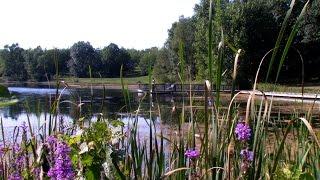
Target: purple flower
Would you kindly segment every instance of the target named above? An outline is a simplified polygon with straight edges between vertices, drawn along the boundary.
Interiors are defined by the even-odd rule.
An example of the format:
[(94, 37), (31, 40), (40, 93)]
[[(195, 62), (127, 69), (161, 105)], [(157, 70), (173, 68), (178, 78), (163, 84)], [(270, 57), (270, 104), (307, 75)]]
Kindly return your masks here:
[(192, 159), (196, 159), (200, 156), (200, 152), (198, 150), (194, 150), (190, 149), (186, 151), (185, 154), (186, 157)]
[(13, 153), (19, 153), (17, 152), (21, 151), (21, 146), (20, 148), (19, 144), (14, 144), (12, 147)]
[(242, 122), (241, 122), (239, 123), (238, 123), (235, 129), (235, 132), (238, 140), (243, 141), (248, 141), (250, 139), (251, 135), (251, 128), (249, 127), (250, 126)]
[(34, 167), (32, 170), (33, 175), (34, 173), (34, 177), (39, 177), (41, 172), (41, 169), (39, 167)]
[(242, 150), (241, 150), (240, 154), (242, 159), (246, 161), (252, 162), (254, 157), (254, 156), (253, 152), (248, 150), (249, 149), (244, 149)]
[[(74, 179), (74, 174), (71, 160), (69, 156), (70, 151), (71, 151), (69, 146), (64, 142), (60, 141), (55, 141), (57, 142), (56, 146), (54, 150), (54, 166), (50, 168), (47, 175), (52, 179), (55, 180), (63, 180)], [(49, 138), (49, 140), (53, 140), (55, 139)]]
[(57, 138), (53, 136), (48, 136), (46, 139), (47, 143), (52, 146), (52, 145), (56, 144), (57, 140)]
[(242, 159), (241, 168), (241, 170), (244, 172), (242, 173), (246, 173), (250, 166), (252, 161), (253, 161), (254, 156), (253, 152), (248, 150), (249, 149), (243, 149), (242, 151), (241, 149), (240, 155)]
[(26, 161), (26, 159), (24, 155), (21, 154), (17, 156), (15, 160), (15, 163), (16, 165), (19, 169), (23, 169), (24, 165)]
[(11, 174), (8, 178), (8, 180), (23, 180), (22, 176), (17, 172), (15, 172)]

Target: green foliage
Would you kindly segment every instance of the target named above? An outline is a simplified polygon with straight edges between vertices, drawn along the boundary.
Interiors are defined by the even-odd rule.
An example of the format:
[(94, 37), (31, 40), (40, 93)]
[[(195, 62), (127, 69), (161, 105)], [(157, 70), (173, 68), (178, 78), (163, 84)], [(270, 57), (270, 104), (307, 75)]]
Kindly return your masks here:
[(42, 81), (46, 79), (45, 72), (45, 68), (41, 62), (40, 58), (44, 53), (41, 47), (40, 46), (36, 47), (38, 48), (26, 50), (24, 54), (25, 62), (25, 66), (28, 74), (31, 79), (35, 80)]
[(3, 85), (0, 85), (0, 97), (10, 97), (11, 95), (7, 87)]
[(25, 50), (24, 57), (25, 61), (25, 66), (30, 79), (38, 81), (44, 81), (53, 79), (53, 78), (56, 74), (56, 62), (58, 65), (58, 73), (64, 75), (68, 74), (68, 69), (66, 65), (70, 58), (68, 50), (57, 50), (59, 49), (44, 50), (43, 51), (41, 47), (37, 47), (36, 49), (31, 49)]
[[(241, 88), (247, 88), (251, 87), (257, 69), (261, 59), (266, 52), (273, 48), (276, 41), (276, 36), (279, 32), (290, 3), (285, 0), (276, 0), (228, 1), (224, 0), (218, 1), (213, 1), (214, 5), (212, 11), (212, 41), (208, 48), (209, 40), (208, 32), (209, 20), (209, 0), (201, 0), (194, 8), (194, 15), (189, 18), (182, 17), (172, 25), (168, 32), (168, 39), (164, 46), (169, 50), (167, 56), (174, 60), (179, 57), (177, 55), (180, 39), (185, 44), (186, 64), (191, 67), (191, 71), (192, 77), (201, 80), (206, 79), (209, 75), (209, 70), (216, 71), (218, 67), (218, 45), (221, 40), (221, 31), (223, 29), (225, 45), (229, 47), (224, 52), (224, 60), (222, 63), (222, 71), (224, 75), (224, 83), (230, 83), (235, 51), (239, 48), (243, 49), (242, 59), (239, 64), (238, 77), (237, 81)], [(298, 36), (293, 40), (292, 45), (301, 52), (302, 56), (306, 58), (305, 62), (306, 66), (306, 77), (309, 80), (318, 80), (319, 74), (314, 67), (319, 64), (320, 60), (316, 50), (319, 44), (319, 11), (315, 10), (320, 6), (316, 1), (311, 1), (305, 16), (302, 20), (301, 27), (298, 32)], [(280, 81), (294, 82), (301, 77), (296, 76), (297, 70), (301, 71), (299, 54), (291, 50), (288, 54), (292, 62), (285, 62), (283, 70), (285, 75), (281, 77)], [(291, 14), (288, 18), (287, 24), (280, 34), (286, 41), (296, 19), (306, 0), (299, 0), (294, 7)], [(208, 52), (212, 52), (212, 69), (207, 67), (209, 67)], [(262, 78), (266, 75), (267, 69), (266, 65), (262, 65), (261, 70)], [(280, 57), (274, 55), (275, 63), (278, 63)], [(284, 46), (283, 42), (278, 43), (279, 48)], [(271, 75), (276, 73), (272, 70)], [(276, 78), (272, 75), (271, 79)]]
[[(195, 65), (194, 56), (193, 58), (194, 51), (192, 45), (194, 41), (194, 28), (195, 21), (194, 23), (194, 18), (186, 18), (182, 15), (177, 22), (173, 23), (171, 28), (168, 31), (168, 38), (165, 44), (166, 47), (171, 50), (172, 53), (168, 54), (170, 55), (172, 59), (178, 59), (180, 55), (179, 54), (183, 53), (185, 65), (186, 68), (190, 66), (191, 72), (190, 76), (193, 80), (195, 77)], [(175, 62), (179, 62), (179, 60), (175, 60)], [(182, 47), (180, 46), (183, 45)]]
[(178, 79), (177, 73), (178, 71), (178, 59), (175, 57), (174, 52), (173, 52), (169, 49), (165, 48), (161, 48), (163, 49), (160, 49), (157, 57), (156, 63), (154, 67), (154, 77), (156, 78), (157, 82), (176, 82)]
[(119, 77), (120, 75), (120, 71), (122, 64), (123, 66), (123, 70), (127, 76), (129, 74), (134, 70), (134, 63), (131, 59), (130, 55), (125, 49), (121, 48), (121, 49), (115, 44), (111, 43), (106, 47), (101, 50), (102, 69), (102, 73), (104, 76), (111, 77)]
[(148, 68), (149, 62), (152, 68), (153, 68), (155, 64), (158, 53), (158, 48), (155, 47), (141, 51), (141, 57), (138, 66), (141, 75), (148, 75)]
[[(104, 120), (103, 120), (92, 123), (90, 127), (86, 128), (80, 135), (73, 136), (68, 138), (68, 143), (72, 148), (71, 155), (73, 164), (81, 166), (81, 172), (88, 180), (89, 178), (98, 179), (102, 178), (101, 173), (105, 167), (111, 171), (105, 173), (110, 175), (109, 179), (112, 175), (112, 171), (112, 158), (118, 158), (116, 157), (111, 157), (111, 148), (112, 142), (115, 138), (119, 138), (119, 134), (122, 132), (118, 132), (114, 129), (120, 127), (124, 124), (121, 122), (113, 121), (110, 123)], [(104, 167), (102, 165), (106, 163)]]
[(101, 61), (97, 52), (91, 45), (89, 42), (85, 42), (81, 41), (76, 43), (70, 48), (70, 55), (71, 59), (70, 59), (68, 64), (70, 69), (71, 74), (72, 74), (77, 77), (89, 77), (89, 65), (94, 73), (93, 72), (93, 77), (97, 77), (101, 66)]
[(95, 142), (95, 144), (99, 147), (108, 142), (111, 140), (111, 131), (108, 124), (107, 123), (102, 121), (98, 121), (98, 122), (92, 124), (92, 127), (88, 128), (85, 132), (83, 136), (83, 137), (87, 142), (91, 142), (91, 141)]
[(4, 76), (8, 78), (10, 80), (20, 81), (21, 80), (25, 80), (29, 77), (27, 77), (27, 72), (24, 65), (25, 59), (24, 61), (23, 54), (24, 50), (21, 48), (20, 48), (18, 44), (13, 44), (10, 46), (6, 45), (4, 50), (3, 50), (1, 55), (4, 62)]

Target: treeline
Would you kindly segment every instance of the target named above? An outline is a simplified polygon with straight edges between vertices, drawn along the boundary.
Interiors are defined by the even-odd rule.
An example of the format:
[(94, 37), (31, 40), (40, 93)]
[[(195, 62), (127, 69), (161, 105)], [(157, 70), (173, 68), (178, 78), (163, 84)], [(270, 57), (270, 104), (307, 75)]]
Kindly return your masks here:
[(76, 42), (70, 49), (42, 49), (40, 46), (34, 49), (22, 49), (18, 44), (6, 45), (0, 52), (0, 75), (7, 80), (20, 81), (30, 80), (39, 81), (44, 81), (53, 79), (57, 75), (61, 76), (88, 77), (96, 77), (119, 77), (121, 65), (123, 65), (123, 72), (124, 76), (142, 76), (147, 75), (149, 62), (153, 64), (157, 58), (158, 48), (154, 47), (149, 49), (141, 50), (119, 48), (116, 44), (112, 43), (101, 49), (96, 49), (88, 42)]
[[(290, 0), (219, 0), (214, 2), (212, 29), (213, 44), (212, 45), (213, 57), (216, 64), (218, 57), (218, 46), (221, 39), (222, 31), (225, 44), (223, 59), (223, 75), (227, 84), (231, 77), (235, 53), (238, 49), (242, 49), (238, 66), (238, 84), (243, 87), (250, 87), (261, 60), (264, 55), (275, 46), (276, 40), (287, 11), (290, 7)], [(178, 81), (179, 63), (179, 58), (183, 57), (185, 64), (185, 73), (192, 79), (202, 80), (208, 78), (208, 37), (209, 15), (209, 0), (202, 0), (194, 8), (194, 15), (188, 18), (180, 17), (179, 21), (173, 23), (171, 28), (168, 32), (168, 38), (163, 48), (159, 49), (159, 55), (155, 64), (154, 71), (158, 80), (163, 81)], [(314, 0), (309, 3), (306, 13), (302, 19), (298, 33), (294, 40), (282, 69), (280, 76), (280, 81), (289, 83), (291, 82), (298, 83), (301, 78), (301, 65), (300, 54), (304, 61), (305, 73), (305, 80), (320, 82), (320, 72), (318, 68), (320, 64), (320, 8), (319, 1)], [(306, 0), (296, 0), (289, 20), (289, 24), (284, 33), (284, 39), (278, 48), (282, 50), (288, 38), (294, 24)], [(261, 80), (264, 80), (268, 68), (268, 59), (266, 63), (262, 65)], [(274, 80), (274, 71), (270, 80)], [(213, 72), (217, 70), (214, 63)], [(280, 59), (281, 55), (275, 59)], [(270, 60), (271, 56), (266, 57)], [(272, 70), (276, 71), (277, 67)]]
[[(187, 75), (183, 78), (201, 81), (208, 78), (208, 52), (209, 0), (201, 0), (194, 8), (194, 15), (190, 17), (180, 17), (178, 21), (173, 23), (168, 32), (168, 37), (163, 47), (159, 49), (155, 47), (150, 49), (140, 50), (120, 48), (112, 43), (101, 49), (94, 49), (89, 42), (77, 42), (69, 49), (57, 49), (47, 50), (40, 47), (24, 50), (16, 44), (6, 47), (0, 51), (0, 75), (10, 80), (25, 80), (30, 79), (40, 81), (51, 79), (55, 76), (57, 68), (59, 76), (89, 77), (91, 68), (91, 77), (119, 77), (121, 64), (123, 67), (124, 76), (134, 76), (147, 75), (149, 62), (153, 69), (153, 73), (157, 82), (179, 82), (179, 77), (178, 73)], [(223, 66), (222, 73), (226, 84), (230, 83), (235, 54), (238, 49), (242, 49), (238, 66), (238, 83), (243, 89), (251, 86), (260, 62), (263, 56), (274, 47), (281, 27), (287, 12), (290, 7), (290, 0), (215, 0), (213, 8), (212, 35), (213, 41), (212, 48), (214, 63), (212, 71), (217, 71), (218, 47), (223, 32), (224, 43)], [(299, 83), (302, 73), (301, 58), (304, 64), (304, 77), (307, 82), (320, 82), (320, 72), (318, 68), (320, 64), (320, 6), (318, 0), (311, 0), (309, 6), (300, 23), (299, 30), (288, 53), (287, 59), (283, 65), (279, 81), (290, 83)], [(296, 0), (289, 18), (289, 23), (284, 32), (284, 39), (277, 48), (282, 51), (299, 14), (307, 0)], [(260, 80), (264, 80), (268, 69), (268, 65), (271, 55), (269, 55), (261, 67)], [(274, 80), (277, 68), (272, 69), (270, 81)], [(282, 56), (279, 52), (276, 61)]]

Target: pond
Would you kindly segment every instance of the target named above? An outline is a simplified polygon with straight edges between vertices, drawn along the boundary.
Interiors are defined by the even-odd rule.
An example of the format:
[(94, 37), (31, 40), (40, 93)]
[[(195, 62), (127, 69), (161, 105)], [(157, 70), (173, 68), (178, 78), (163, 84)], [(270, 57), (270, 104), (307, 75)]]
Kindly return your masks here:
[[(58, 90), (54, 88), (46, 86), (38, 86), (30, 87), (18, 85), (10, 85), (9, 90), (19, 101), (18, 103), (10, 106), (0, 108), (0, 117), (2, 118), (5, 135), (12, 135), (15, 126), (19, 126), (29, 118), (33, 129), (38, 130), (50, 117), (51, 112), (50, 105), (55, 99), (56, 93), (58, 93), (60, 99), (58, 117), (62, 121), (67, 124), (71, 124), (80, 118), (84, 117), (88, 120), (95, 120), (97, 116), (102, 114), (109, 119), (116, 119), (120, 118), (127, 123), (128, 119), (128, 115), (126, 114), (125, 101), (121, 90), (110, 90), (82, 88), (71, 88)], [(152, 119), (158, 125), (162, 124), (170, 128), (174, 128), (175, 123), (178, 118), (181, 111), (182, 101), (184, 99), (187, 112), (189, 105), (188, 96), (184, 97), (180, 95), (164, 94), (162, 95), (153, 96), (151, 105), (152, 107)], [(133, 112), (139, 107), (138, 121), (141, 132), (150, 130), (147, 123), (150, 119), (149, 110), (150, 104), (148, 96), (144, 98), (138, 92), (129, 91), (131, 112)], [(202, 98), (196, 97), (193, 102), (194, 110), (199, 115), (195, 118), (199, 121), (204, 118), (201, 114), (203, 103)], [(285, 113), (285, 110), (288, 110), (288, 103), (280, 102), (282, 103), (274, 103), (276, 117), (281, 110), (283, 117), (291, 112)], [(245, 97), (237, 100), (240, 113), (244, 110), (246, 99)], [(222, 102), (225, 107), (224, 100), (226, 103), (230, 95), (225, 95)], [(186, 121), (188, 121), (188, 112), (186, 115)], [(173, 113), (173, 106), (177, 112)]]
[[(11, 94), (19, 100), (16, 104), (4, 107), (0, 107), (0, 116), (2, 119), (5, 136), (6, 138), (11, 137), (16, 126), (21, 126), (24, 122), (27, 123), (29, 118), (32, 128), (36, 131), (42, 128), (43, 124), (52, 117), (51, 105), (52, 105), (56, 98), (56, 92), (60, 100), (57, 118), (66, 125), (74, 123), (81, 118), (94, 121), (100, 114), (109, 119), (121, 119), (126, 125), (129, 121), (122, 90), (110, 89), (105, 90), (101, 89), (79, 88), (56, 89), (56, 88), (43, 85), (29, 86), (18, 84), (16, 85), (10, 85), (8, 88)], [(175, 96), (171, 95), (163, 95), (153, 96), (151, 105), (149, 99), (149, 97), (135, 91), (129, 91), (130, 101), (130, 108), (132, 113), (139, 108), (138, 121), (139, 131), (143, 133), (149, 130), (148, 122), (150, 119), (149, 111), (151, 106), (152, 110), (152, 120), (156, 122), (156, 126), (160, 126), (160, 119), (159, 114), (164, 119), (164, 123), (172, 127), (172, 123), (179, 117), (172, 115), (172, 106), (181, 106), (181, 98), (179, 95)], [(158, 112), (160, 107), (161, 113)]]

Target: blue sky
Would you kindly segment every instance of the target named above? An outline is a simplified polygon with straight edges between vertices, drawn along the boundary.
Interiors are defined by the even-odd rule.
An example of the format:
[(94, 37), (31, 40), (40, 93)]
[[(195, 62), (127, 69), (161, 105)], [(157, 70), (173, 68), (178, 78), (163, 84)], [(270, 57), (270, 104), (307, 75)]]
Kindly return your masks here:
[(66, 48), (72, 46), (73, 43), (79, 41), (88, 41), (96, 48), (100, 48), (105, 46), (112, 42), (126, 48), (131, 48), (142, 49), (154, 46), (161, 47), (167, 38), (167, 31), (173, 22), (178, 20), (180, 15), (187, 17), (192, 16), (194, 6), (200, 0), (0, 0), (0, 15), (1, 19), (0, 34), (0, 47), (17, 42), (24, 48), (34, 48), (39, 45), (45, 48)]

